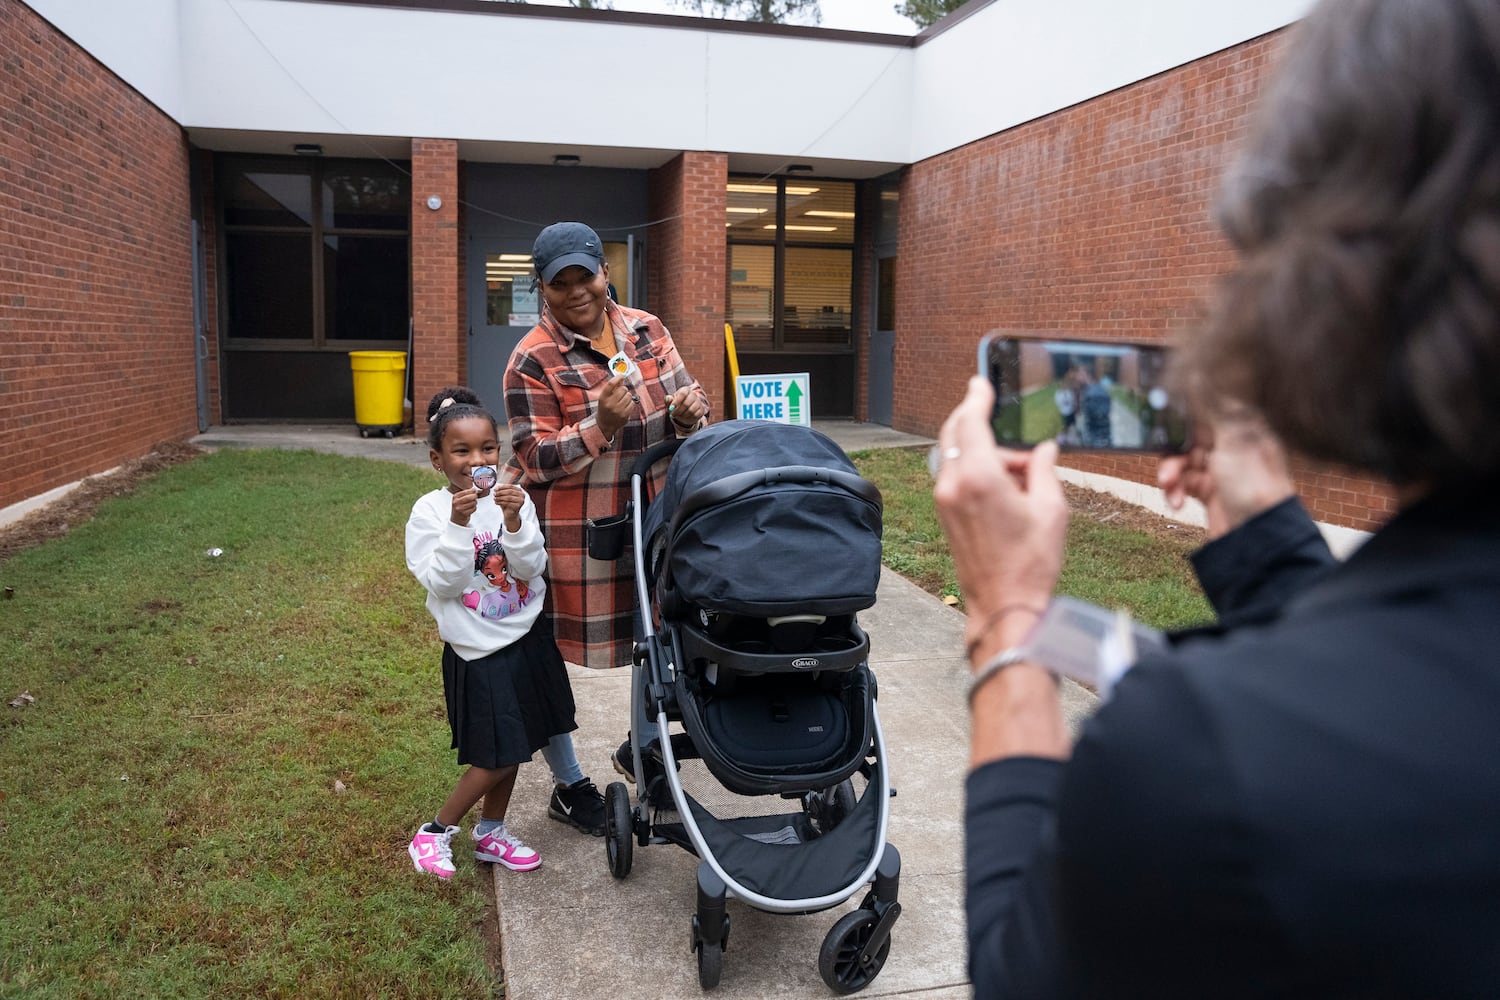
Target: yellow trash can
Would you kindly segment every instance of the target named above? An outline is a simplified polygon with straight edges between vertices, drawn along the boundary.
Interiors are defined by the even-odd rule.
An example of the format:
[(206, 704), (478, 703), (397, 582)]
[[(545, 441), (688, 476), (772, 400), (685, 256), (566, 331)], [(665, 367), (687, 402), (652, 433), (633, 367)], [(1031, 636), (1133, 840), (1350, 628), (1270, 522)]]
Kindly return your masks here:
[(349, 351), (353, 382), (355, 421), (362, 437), (368, 437), (371, 432), (384, 433), (388, 438), (400, 431), (404, 423), (404, 409), (406, 354), (401, 351)]

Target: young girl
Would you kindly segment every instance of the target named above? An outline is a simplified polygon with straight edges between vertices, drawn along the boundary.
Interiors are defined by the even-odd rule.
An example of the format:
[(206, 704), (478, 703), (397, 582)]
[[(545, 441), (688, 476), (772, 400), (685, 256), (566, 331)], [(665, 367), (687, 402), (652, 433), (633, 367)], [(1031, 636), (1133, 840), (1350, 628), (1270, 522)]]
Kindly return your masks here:
[(453, 873), (451, 840), (465, 814), (483, 798), (481, 817), (472, 830), (476, 858), (522, 872), (537, 868), (541, 858), (506, 827), (505, 816), (519, 766), (541, 747), (557, 780), (548, 813), (592, 833), (595, 820), (602, 831), (603, 806), (597, 791), (579, 770), (569, 733), (576, 728), (571, 687), (547, 618), (542, 615), (546, 551), (532, 502), (520, 486), (496, 485), (493, 477), (499, 449), (497, 423), (467, 388), (446, 388), (433, 397), (427, 412), (432, 465), (447, 478), (447, 485), (416, 500), (406, 530), (406, 563), (428, 592), (426, 604), (444, 641), (442, 668), (447, 711), (459, 764), (468, 766), (434, 820), (417, 831), (407, 850), (415, 868), (448, 879)]

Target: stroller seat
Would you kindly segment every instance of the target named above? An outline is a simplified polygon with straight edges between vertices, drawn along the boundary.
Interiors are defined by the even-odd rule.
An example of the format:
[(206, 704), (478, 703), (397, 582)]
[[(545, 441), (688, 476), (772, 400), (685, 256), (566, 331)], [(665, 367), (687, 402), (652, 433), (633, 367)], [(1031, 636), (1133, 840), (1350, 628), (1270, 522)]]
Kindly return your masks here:
[(705, 677), (683, 672), (677, 676), (676, 693), (683, 724), (704, 763), (724, 787), (744, 795), (783, 794), (817, 790), (836, 785), (862, 767), (870, 745), (873, 683), (869, 669), (862, 665), (850, 670), (800, 674), (778, 673), (734, 677), (734, 684), (710, 684)]
[(790, 769), (807, 770), (808, 762), (832, 762), (844, 750), (850, 726), (847, 709), (840, 697), (814, 688), (803, 692), (790, 691), (784, 683), (767, 686), (763, 677), (741, 686), (735, 697), (710, 699), (703, 714), (725, 756), (747, 768), (769, 774)]

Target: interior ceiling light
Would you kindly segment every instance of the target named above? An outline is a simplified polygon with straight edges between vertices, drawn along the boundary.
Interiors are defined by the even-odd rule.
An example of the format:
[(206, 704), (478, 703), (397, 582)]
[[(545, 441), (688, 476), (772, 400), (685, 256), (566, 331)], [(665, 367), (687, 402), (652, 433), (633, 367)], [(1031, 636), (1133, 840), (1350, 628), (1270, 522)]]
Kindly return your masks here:
[(319, 156), (323, 155), (323, 148), (320, 144), (310, 143), (300, 143), (293, 146), (293, 150), (296, 155), (303, 156)]
[(843, 219), (854, 219), (855, 213), (851, 211), (815, 210), (810, 210), (803, 213), (805, 216), (812, 217)]
[(580, 157), (572, 154), (556, 154), (553, 159), (554, 166), (577, 166), (580, 162)]
[[(784, 227), (786, 231), (815, 232), (832, 232), (837, 231), (838, 227), (834, 226), (823, 226), (795, 225), (789, 224)], [(775, 230), (777, 227), (773, 224), (762, 227), (767, 230)]]
[[(773, 184), (743, 183), (728, 183), (725, 190), (734, 193), (769, 194), (777, 194), (777, 187)], [(821, 188), (804, 186), (787, 186), (786, 193), (790, 195), (810, 195), (818, 192)]]
[(758, 215), (766, 213), (769, 209), (763, 208), (732, 206), (727, 206), (726, 212), (733, 214), (749, 214)]

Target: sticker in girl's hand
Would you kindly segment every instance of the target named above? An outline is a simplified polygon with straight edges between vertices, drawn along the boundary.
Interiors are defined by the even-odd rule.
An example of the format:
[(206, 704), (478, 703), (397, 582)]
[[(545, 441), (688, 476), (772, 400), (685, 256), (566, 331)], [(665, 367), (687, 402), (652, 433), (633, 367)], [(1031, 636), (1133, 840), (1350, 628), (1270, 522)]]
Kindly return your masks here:
[(612, 376), (628, 377), (638, 371), (636, 364), (625, 351), (621, 351), (607, 361), (607, 366)]

